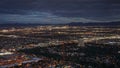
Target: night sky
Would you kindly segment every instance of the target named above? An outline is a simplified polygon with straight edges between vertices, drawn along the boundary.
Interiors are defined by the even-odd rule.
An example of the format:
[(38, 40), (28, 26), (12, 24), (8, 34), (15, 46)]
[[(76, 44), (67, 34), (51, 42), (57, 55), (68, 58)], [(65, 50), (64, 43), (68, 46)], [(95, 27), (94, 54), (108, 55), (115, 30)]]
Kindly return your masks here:
[(60, 23), (79, 22), (97, 22), (120, 21), (120, 0), (0, 0), (0, 23), (33, 23), (52, 23), (50, 24), (57, 23), (55, 24)]

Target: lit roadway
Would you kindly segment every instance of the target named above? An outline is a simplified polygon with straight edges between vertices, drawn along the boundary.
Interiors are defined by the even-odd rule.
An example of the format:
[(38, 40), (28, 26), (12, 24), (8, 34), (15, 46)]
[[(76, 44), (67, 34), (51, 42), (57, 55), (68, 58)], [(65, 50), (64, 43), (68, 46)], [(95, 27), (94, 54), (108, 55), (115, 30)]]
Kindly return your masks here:
[(117, 35), (115, 36), (103, 37), (99, 37), (87, 38), (83, 38), (84, 42), (90, 42), (99, 40), (106, 39), (120, 39), (120, 35)]

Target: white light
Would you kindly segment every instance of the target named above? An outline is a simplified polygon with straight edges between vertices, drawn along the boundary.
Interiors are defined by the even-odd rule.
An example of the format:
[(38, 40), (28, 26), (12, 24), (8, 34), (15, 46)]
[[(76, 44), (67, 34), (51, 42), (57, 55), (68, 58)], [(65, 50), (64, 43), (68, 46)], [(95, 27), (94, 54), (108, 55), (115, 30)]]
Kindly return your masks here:
[(4, 53), (0, 53), (0, 56), (7, 55), (14, 54), (10, 52), (6, 52)]

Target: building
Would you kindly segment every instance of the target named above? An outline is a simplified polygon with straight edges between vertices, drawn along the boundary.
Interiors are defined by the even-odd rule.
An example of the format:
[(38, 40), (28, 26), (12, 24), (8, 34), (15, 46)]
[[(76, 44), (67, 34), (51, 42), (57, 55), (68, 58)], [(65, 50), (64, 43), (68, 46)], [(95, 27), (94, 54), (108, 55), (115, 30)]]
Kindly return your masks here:
[(84, 41), (81, 37), (78, 41), (78, 46), (81, 47), (85, 47)]

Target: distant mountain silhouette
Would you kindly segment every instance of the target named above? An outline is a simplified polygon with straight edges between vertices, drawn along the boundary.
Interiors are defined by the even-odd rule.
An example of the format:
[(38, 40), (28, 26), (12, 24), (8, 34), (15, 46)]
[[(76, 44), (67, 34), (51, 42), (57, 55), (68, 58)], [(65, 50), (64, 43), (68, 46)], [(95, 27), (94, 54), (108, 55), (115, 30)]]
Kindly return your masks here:
[(87, 23), (79, 22), (74, 22), (66, 24), (66, 25), (73, 26), (120, 26), (120, 21), (115, 21), (117, 22), (91, 22)]
[(0, 23), (0, 28), (5, 27), (22, 27), (20, 26), (25, 27), (27, 26), (28, 27), (38, 26), (43, 25), (41, 26), (50, 25), (63, 25), (76, 26), (120, 26), (120, 21), (115, 21), (117, 22), (91, 22), (87, 23), (79, 22), (73, 22), (65, 24), (46, 24), (32, 23)]
[(51, 24), (44, 24), (32, 23), (0, 23), (0, 28), (7, 27), (30, 27), (42, 25), (42, 26), (49, 25)]

